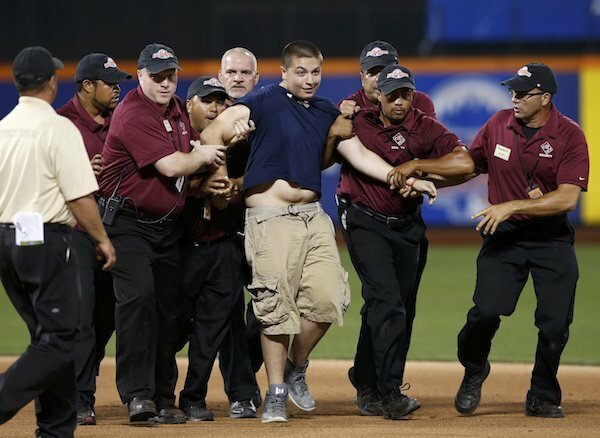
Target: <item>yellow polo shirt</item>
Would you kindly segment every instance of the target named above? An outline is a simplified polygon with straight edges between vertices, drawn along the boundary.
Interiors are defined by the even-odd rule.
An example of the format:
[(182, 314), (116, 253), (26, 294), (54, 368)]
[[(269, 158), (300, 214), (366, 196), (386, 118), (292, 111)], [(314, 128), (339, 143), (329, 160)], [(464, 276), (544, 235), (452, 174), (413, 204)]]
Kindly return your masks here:
[(0, 223), (12, 223), (14, 215), (19, 212), (37, 212), (41, 214), (45, 223), (59, 223), (74, 226), (76, 222), (66, 203), (95, 192), (98, 187), (80, 132), (70, 120), (57, 114), (50, 104), (41, 99), (33, 97), (20, 97), (17, 105), (0, 123)]

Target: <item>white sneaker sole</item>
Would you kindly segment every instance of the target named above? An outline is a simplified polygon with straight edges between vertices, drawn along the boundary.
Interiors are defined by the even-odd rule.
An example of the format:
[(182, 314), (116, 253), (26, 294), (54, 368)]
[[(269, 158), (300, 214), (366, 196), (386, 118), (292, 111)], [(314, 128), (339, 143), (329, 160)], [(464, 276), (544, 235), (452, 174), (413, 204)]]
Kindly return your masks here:
[(281, 416), (277, 416), (273, 417), (267, 418), (262, 418), (261, 421), (263, 423), (283, 422), (287, 422), (289, 420), (285, 417)]
[(308, 408), (300, 405), (299, 402), (298, 404), (292, 395), (293, 394), (289, 394), (289, 398), (293, 403), (296, 406), (300, 409), (306, 412), (310, 412), (315, 410), (316, 409), (316, 405)]

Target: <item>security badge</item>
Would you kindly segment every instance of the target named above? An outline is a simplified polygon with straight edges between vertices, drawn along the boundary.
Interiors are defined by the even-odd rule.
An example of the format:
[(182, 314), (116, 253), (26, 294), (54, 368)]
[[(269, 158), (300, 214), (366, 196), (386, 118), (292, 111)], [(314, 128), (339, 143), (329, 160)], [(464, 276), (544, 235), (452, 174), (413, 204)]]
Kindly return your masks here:
[(543, 196), (543, 193), (540, 188), (537, 184), (532, 184), (526, 188), (527, 193), (530, 199), (537, 199)]
[(163, 122), (166, 132), (172, 132), (173, 130), (171, 125), (168, 119), (164, 119)]
[(511, 152), (511, 149), (500, 144), (496, 144), (494, 152), (494, 156), (501, 159), (505, 161), (509, 161), (510, 156)]
[(397, 144), (391, 146), (391, 149), (394, 150), (402, 149), (403, 150), (407, 147), (403, 144), (405, 144), (406, 140), (399, 131), (392, 138), (392, 140)]

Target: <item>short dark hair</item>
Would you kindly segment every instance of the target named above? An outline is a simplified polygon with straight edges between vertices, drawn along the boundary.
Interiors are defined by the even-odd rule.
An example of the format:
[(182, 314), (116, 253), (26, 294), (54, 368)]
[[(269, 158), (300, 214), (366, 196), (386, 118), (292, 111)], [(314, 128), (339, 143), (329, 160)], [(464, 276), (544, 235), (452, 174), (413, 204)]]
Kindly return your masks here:
[(44, 79), (41, 83), (37, 81), (19, 80), (14, 81), (17, 93), (21, 93), (26, 92), (35, 94), (42, 91), (48, 83), (49, 79)]
[(301, 40), (297, 40), (289, 43), (283, 49), (281, 57), (282, 66), (286, 68), (290, 66), (293, 58), (303, 58), (301, 57), (315, 58), (323, 60), (322, 54), (318, 47), (309, 41)]

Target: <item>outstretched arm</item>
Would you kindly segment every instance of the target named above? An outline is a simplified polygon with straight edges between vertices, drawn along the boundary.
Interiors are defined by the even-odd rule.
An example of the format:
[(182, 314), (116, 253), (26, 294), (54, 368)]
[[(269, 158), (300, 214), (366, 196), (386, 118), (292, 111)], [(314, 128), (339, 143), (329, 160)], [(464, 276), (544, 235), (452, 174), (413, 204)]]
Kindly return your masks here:
[(385, 161), (378, 155), (365, 147), (357, 136), (341, 141), (336, 150), (341, 156), (357, 170), (364, 174), (381, 182), (388, 183), (388, 174), (394, 169), (391, 165)]
[(564, 214), (575, 209), (581, 192), (581, 187), (571, 184), (560, 184), (557, 189), (538, 198), (534, 199), (528, 199), (514, 200), (492, 205), (474, 214), (470, 219), (482, 218), (476, 227), (477, 232), (483, 229), (483, 234), (493, 234), (496, 230), (499, 224), (514, 215), (524, 215), (541, 217), (556, 216)]
[[(461, 145), (457, 145), (451, 152), (439, 158), (435, 158), (412, 160), (401, 164), (393, 169), (389, 176), (390, 179), (395, 179), (399, 185), (403, 185), (408, 177), (412, 175), (419, 175), (423, 173), (439, 175), (443, 177), (454, 177), (472, 174), (474, 170), (474, 163), (470, 155), (465, 147)], [(457, 183), (463, 181), (456, 181)]]

